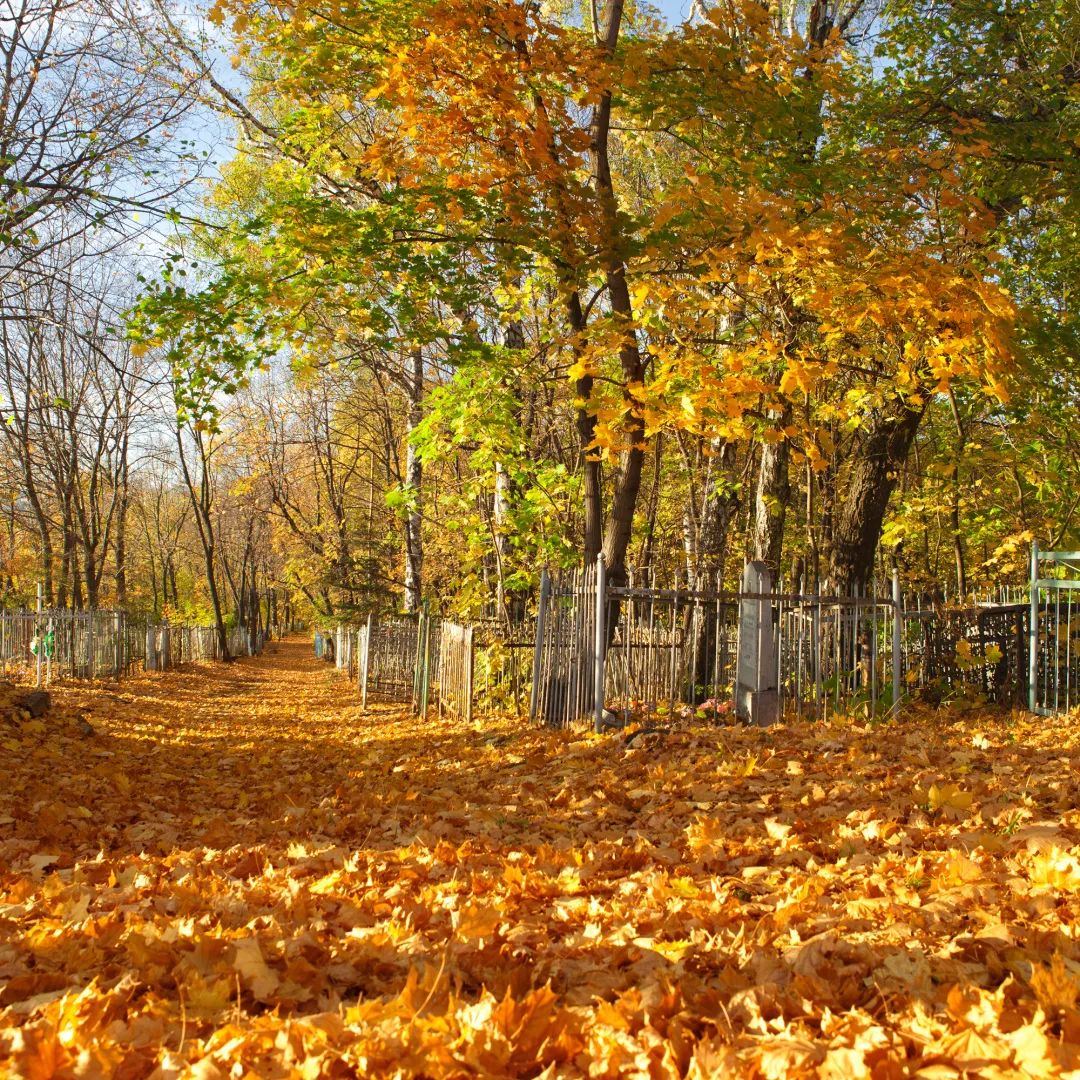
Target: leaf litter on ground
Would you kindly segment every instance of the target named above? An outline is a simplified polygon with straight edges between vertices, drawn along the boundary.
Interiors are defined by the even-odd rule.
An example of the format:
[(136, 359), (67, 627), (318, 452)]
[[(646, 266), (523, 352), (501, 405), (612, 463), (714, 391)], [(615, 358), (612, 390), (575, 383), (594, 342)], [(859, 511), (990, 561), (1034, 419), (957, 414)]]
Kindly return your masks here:
[(361, 713), (352, 687), (293, 640), (257, 659), (53, 691), (60, 711), (92, 720), (93, 737), (70, 725), (0, 718), (0, 1070), (31, 1078), (420, 1077), (833, 1077), (1080, 1076), (1079, 820), (1074, 788), (1080, 750), (1071, 720), (914, 711), (889, 727), (800, 723), (765, 730), (686, 723), (643, 740), (531, 729), (515, 717), (487, 717), (472, 725), (383, 705)]

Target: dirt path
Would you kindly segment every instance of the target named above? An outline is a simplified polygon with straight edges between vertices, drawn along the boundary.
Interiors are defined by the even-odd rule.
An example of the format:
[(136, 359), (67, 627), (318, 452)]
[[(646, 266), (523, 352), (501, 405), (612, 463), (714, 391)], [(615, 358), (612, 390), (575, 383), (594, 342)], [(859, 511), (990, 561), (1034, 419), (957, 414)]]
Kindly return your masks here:
[(74, 725), (0, 722), (0, 1075), (41, 1078), (434, 1076), (707, 1077), (730, 1073), (904, 1077), (924, 1068), (995, 1075), (1050, 1075), (1080, 1066), (1079, 819), (1071, 777), (1080, 764), (1072, 725), (983, 716), (914, 718), (886, 731), (849, 726), (745, 730), (683, 726), (668, 734), (598, 739), (528, 729), (514, 717), (468, 726), (378, 706), (362, 716), (352, 687), (297, 640), (272, 647), (263, 658), (56, 692), (60, 718), (82, 708), (97, 734), (82, 738)]

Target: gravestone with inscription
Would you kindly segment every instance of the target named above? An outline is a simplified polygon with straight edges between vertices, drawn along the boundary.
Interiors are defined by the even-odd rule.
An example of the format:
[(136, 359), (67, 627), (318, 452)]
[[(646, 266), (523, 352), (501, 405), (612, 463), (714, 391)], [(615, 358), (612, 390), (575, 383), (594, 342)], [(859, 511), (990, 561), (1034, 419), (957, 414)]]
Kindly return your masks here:
[(779, 720), (779, 696), (777, 686), (775, 638), (772, 600), (768, 598), (772, 590), (771, 572), (762, 561), (751, 561), (744, 570), (742, 592), (752, 596), (740, 599), (737, 665), (735, 689), (735, 712), (740, 719), (758, 726), (769, 726)]

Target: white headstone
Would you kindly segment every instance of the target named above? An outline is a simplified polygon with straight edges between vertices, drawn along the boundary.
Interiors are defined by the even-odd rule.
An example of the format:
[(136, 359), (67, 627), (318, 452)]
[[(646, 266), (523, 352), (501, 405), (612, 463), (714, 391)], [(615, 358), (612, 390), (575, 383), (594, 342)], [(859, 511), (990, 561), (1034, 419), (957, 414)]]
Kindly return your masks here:
[[(737, 666), (735, 690), (735, 710), (738, 717), (757, 726), (769, 726), (779, 720), (779, 698), (777, 686), (775, 639), (771, 600), (766, 598), (744, 598), (740, 602)], [(762, 561), (752, 561), (745, 566), (742, 587), (743, 593), (766, 596), (772, 592), (771, 572)]]

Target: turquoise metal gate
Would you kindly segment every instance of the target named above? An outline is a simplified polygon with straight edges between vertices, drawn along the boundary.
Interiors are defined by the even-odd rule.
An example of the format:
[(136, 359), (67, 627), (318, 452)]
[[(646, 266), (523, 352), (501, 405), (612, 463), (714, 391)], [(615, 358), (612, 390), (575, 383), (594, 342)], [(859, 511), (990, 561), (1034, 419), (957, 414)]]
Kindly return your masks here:
[(1031, 564), (1028, 662), (1029, 708), (1035, 713), (1048, 716), (1070, 711), (1080, 700), (1080, 552), (1043, 552), (1036, 543), (1032, 545)]

